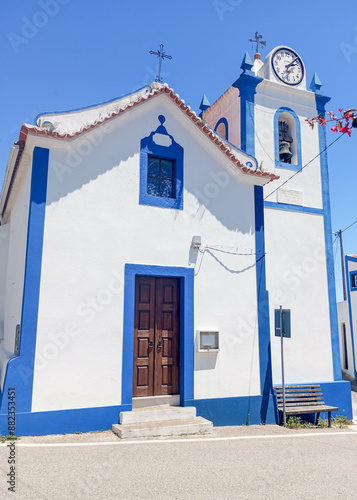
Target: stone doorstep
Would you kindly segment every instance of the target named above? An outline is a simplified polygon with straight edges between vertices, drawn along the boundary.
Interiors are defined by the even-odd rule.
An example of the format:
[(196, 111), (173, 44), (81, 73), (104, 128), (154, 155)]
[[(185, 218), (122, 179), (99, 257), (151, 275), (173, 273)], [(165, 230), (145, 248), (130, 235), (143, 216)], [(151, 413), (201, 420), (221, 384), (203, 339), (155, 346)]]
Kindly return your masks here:
[(160, 406), (134, 409), (133, 411), (122, 412), (120, 413), (119, 422), (122, 425), (139, 423), (144, 422), (156, 422), (186, 419), (192, 419), (196, 417), (196, 407), (182, 407), (176, 406), (162, 405)]
[(155, 422), (143, 422), (128, 424), (114, 424), (112, 427), (112, 431), (122, 439), (129, 438), (164, 436), (172, 436), (198, 434), (211, 434), (213, 431), (213, 423), (201, 417), (196, 417), (189, 419), (183, 419)]

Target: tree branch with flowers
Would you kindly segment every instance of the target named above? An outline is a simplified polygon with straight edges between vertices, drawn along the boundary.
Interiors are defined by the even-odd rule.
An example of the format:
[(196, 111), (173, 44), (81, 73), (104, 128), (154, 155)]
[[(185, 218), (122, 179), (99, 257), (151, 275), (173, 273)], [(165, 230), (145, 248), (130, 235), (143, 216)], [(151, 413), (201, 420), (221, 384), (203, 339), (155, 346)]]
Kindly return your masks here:
[(306, 120), (313, 130), (315, 124), (325, 125), (329, 122), (334, 122), (335, 124), (331, 129), (332, 132), (337, 133), (339, 132), (343, 134), (347, 133), (350, 138), (351, 136), (353, 128), (357, 128), (357, 117), (355, 114), (356, 109), (348, 109), (344, 111), (341, 107), (339, 110), (340, 118), (335, 116), (332, 111), (327, 112), (328, 118), (324, 116), (319, 115), (315, 117), (306, 119)]

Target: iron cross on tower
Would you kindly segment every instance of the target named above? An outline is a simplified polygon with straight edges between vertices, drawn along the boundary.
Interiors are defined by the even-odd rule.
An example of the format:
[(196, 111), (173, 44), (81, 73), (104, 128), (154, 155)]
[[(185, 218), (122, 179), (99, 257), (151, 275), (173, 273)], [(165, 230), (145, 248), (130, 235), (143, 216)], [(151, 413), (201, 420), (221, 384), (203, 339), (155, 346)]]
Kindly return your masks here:
[(150, 50), (149, 53), (153, 55), (156, 55), (159, 59), (159, 67), (158, 74), (155, 80), (156, 82), (163, 83), (162, 81), (161, 74), (161, 69), (163, 58), (172, 59), (172, 56), (168, 55), (167, 56), (163, 50), (163, 44), (161, 44), (159, 45), (159, 49), (158, 51), (154, 51)]
[(266, 46), (266, 41), (263, 41), (262, 38), (263, 38), (262, 35), (259, 35), (258, 32), (255, 32), (255, 37), (256, 38), (247, 40), (253, 43), (253, 44), (255, 43), (257, 44), (256, 49), (256, 53), (260, 52), (259, 51), (259, 45), (264, 46)]

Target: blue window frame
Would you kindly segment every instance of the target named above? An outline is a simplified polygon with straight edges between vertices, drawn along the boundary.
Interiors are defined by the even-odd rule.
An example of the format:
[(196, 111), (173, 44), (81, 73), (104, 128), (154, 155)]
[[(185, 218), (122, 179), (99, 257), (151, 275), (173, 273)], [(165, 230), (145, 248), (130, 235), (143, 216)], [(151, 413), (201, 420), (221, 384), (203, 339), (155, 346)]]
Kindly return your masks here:
[(139, 204), (155, 206), (164, 208), (183, 209), (183, 149), (167, 131), (163, 124), (166, 119), (161, 114), (158, 118), (160, 122), (160, 126), (147, 137), (141, 140), (140, 161), (140, 185)]
[(357, 291), (357, 271), (356, 273), (355, 271), (350, 273), (351, 281), (351, 290), (353, 291)]

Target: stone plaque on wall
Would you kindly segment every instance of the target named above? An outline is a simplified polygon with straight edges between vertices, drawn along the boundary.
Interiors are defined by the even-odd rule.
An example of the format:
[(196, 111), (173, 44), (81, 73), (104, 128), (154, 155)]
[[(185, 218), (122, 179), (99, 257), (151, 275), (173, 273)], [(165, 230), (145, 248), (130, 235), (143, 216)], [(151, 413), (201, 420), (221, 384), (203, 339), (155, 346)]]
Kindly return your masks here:
[(277, 198), (279, 203), (298, 205), (302, 206), (303, 204), (303, 192), (299, 190), (283, 189), (279, 189), (277, 193)]

